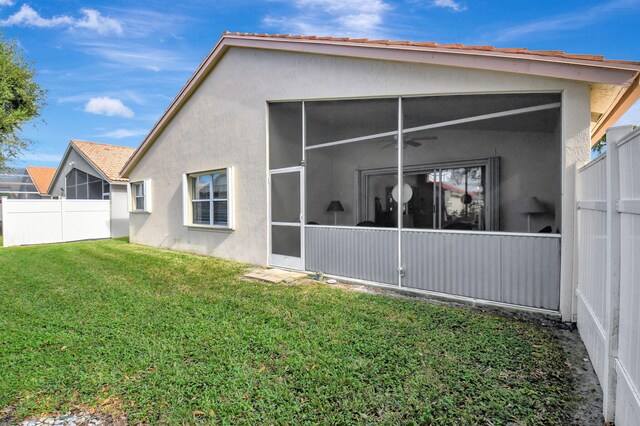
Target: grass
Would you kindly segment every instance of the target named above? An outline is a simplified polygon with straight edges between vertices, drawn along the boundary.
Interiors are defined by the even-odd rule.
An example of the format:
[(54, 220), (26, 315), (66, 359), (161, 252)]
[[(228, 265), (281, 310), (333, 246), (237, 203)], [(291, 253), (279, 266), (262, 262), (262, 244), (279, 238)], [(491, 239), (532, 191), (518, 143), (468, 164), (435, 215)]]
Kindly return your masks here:
[(571, 402), (570, 382), (562, 350), (550, 331), (537, 325), (465, 309), (431, 305), (423, 302), (347, 291), (320, 284), (280, 286), (240, 280), (244, 265), (221, 260), (143, 247), (115, 240), (2, 249), (0, 256), (0, 407), (12, 407), (16, 420), (30, 415), (85, 409), (126, 414), (131, 423), (170, 424), (198, 423), (231, 424), (346, 424), (357, 423), (410, 424), (566, 424), (568, 406)]

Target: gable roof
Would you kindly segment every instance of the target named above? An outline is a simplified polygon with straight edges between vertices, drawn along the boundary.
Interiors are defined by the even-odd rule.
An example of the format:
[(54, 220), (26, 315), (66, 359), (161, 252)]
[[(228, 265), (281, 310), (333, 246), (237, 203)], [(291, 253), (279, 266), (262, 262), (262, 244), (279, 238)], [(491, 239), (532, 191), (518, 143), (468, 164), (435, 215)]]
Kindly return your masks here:
[(56, 172), (56, 168), (51, 168), (31, 166), (27, 166), (26, 170), (40, 194), (46, 194)]
[(640, 98), (640, 62), (611, 60), (595, 55), (568, 54), (561, 51), (540, 51), (521, 48), (496, 48), (492, 46), (467, 46), (460, 44), (440, 44), (433, 42), (394, 41), (310, 36), (224, 32), (221, 38), (187, 82), (122, 169), (121, 175), (126, 176), (132, 169), (153, 142), (230, 47), (239, 47), (385, 60), (458, 67), (524, 74), (592, 83), (591, 105), (592, 111), (591, 142), (595, 143), (604, 133), (606, 129)]
[(127, 161), (135, 151), (135, 148), (112, 145), (102, 143), (77, 140), (71, 140), (70, 144), (87, 160), (111, 182), (127, 182), (128, 179), (120, 177), (120, 171)]
[(129, 180), (120, 176), (120, 171), (127, 161), (136, 150), (135, 148), (78, 140), (71, 140), (49, 185), (47, 192), (49, 193), (53, 190), (52, 186), (62, 169), (71, 149), (73, 149), (97, 171), (100, 177), (112, 183), (125, 183)]

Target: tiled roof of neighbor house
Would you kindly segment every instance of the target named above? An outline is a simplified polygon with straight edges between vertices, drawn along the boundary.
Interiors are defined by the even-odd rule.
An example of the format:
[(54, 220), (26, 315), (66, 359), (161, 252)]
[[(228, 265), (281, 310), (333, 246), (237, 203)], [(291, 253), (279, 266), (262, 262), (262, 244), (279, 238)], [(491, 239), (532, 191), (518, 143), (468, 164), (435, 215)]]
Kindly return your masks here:
[(46, 194), (50, 184), (56, 172), (56, 168), (51, 168), (31, 166), (27, 166), (26, 169), (27, 172), (31, 178), (38, 191), (42, 194)]
[(122, 182), (127, 182), (128, 179), (120, 177), (120, 171), (134, 152), (134, 148), (77, 140), (71, 140), (71, 144), (88, 160), (111, 181)]
[(271, 39), (282, 39), (306, 41), (327, 42), (341, 42), (380, 46), (402, 46), (422, 48), (453, 49), (457, 50), (480, 51), (552, 57), (568, 59), (573, 59), (625, 64), (640, 65), (640, 62), (605, 59), (604, 56), (583, 54), (572, 54), (554, 50), (529, 50), (525, 48), (499, 48), (488, 45), (483, 45), (443, 44), (432, 42), (395, 41), (387, 40), (372, 40), (364, 38), (333, 37), (292, 35), (286, 34), (266, 34), (234, 32), (224, 31), (223, 36), (251, 37)]

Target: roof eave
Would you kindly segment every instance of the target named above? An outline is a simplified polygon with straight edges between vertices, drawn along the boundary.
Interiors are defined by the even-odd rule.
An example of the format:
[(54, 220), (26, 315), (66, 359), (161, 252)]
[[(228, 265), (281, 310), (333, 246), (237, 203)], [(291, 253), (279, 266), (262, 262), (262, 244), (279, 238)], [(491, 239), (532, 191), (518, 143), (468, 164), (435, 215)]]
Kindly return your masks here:
[(635, 78), (632, 83), (623, 89), (607, 111), (598, 121), (591, 132), (591, 147), (604, 136), (608, 128), (615, 124), (618, 119), (637, 101), (640, 99), (640, 73)]

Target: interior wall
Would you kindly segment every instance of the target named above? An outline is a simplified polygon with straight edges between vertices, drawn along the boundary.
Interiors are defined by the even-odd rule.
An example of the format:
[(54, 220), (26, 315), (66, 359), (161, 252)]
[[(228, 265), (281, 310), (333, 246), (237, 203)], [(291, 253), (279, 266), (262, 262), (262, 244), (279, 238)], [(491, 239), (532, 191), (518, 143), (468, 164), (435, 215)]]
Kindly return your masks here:
[[(512, 232), (527, 232), (527, 215), (519, 211), (519, 206), (528, 197), (535, 196), (541, 201), (549, 213), (532, 216), (532, 232), (536, 231), (548, 225), (555, 231), (560, 228), (561, 177), (560, 136), (558, 126), (553, 133), (534, 133), (495, 131), (440, 130), (430, 133), (437, 136), (437, 140), (423, 142), (420, 147), (407, 147), (404, 152), (404, 163), (408, 166), (451, 161), (471, 160), (496, 156), (500, 157), (500, 197), (499, 210), (501, 231)], [(314, 221), (323, 224), (333, 224), (333, 213), (324, 211), (331, 200), (340, 200), (345, 210), (338, 214), (338, 225), (353, 226), (359, 221), (356, 215), (357, 189), (356, 174), (362, 170), (396, 166), (396, 148), (383, 148), (387, 143), (358, 142), (335, 147), (313, 150), (308, 154), (307, 179), (307, 221)]]

